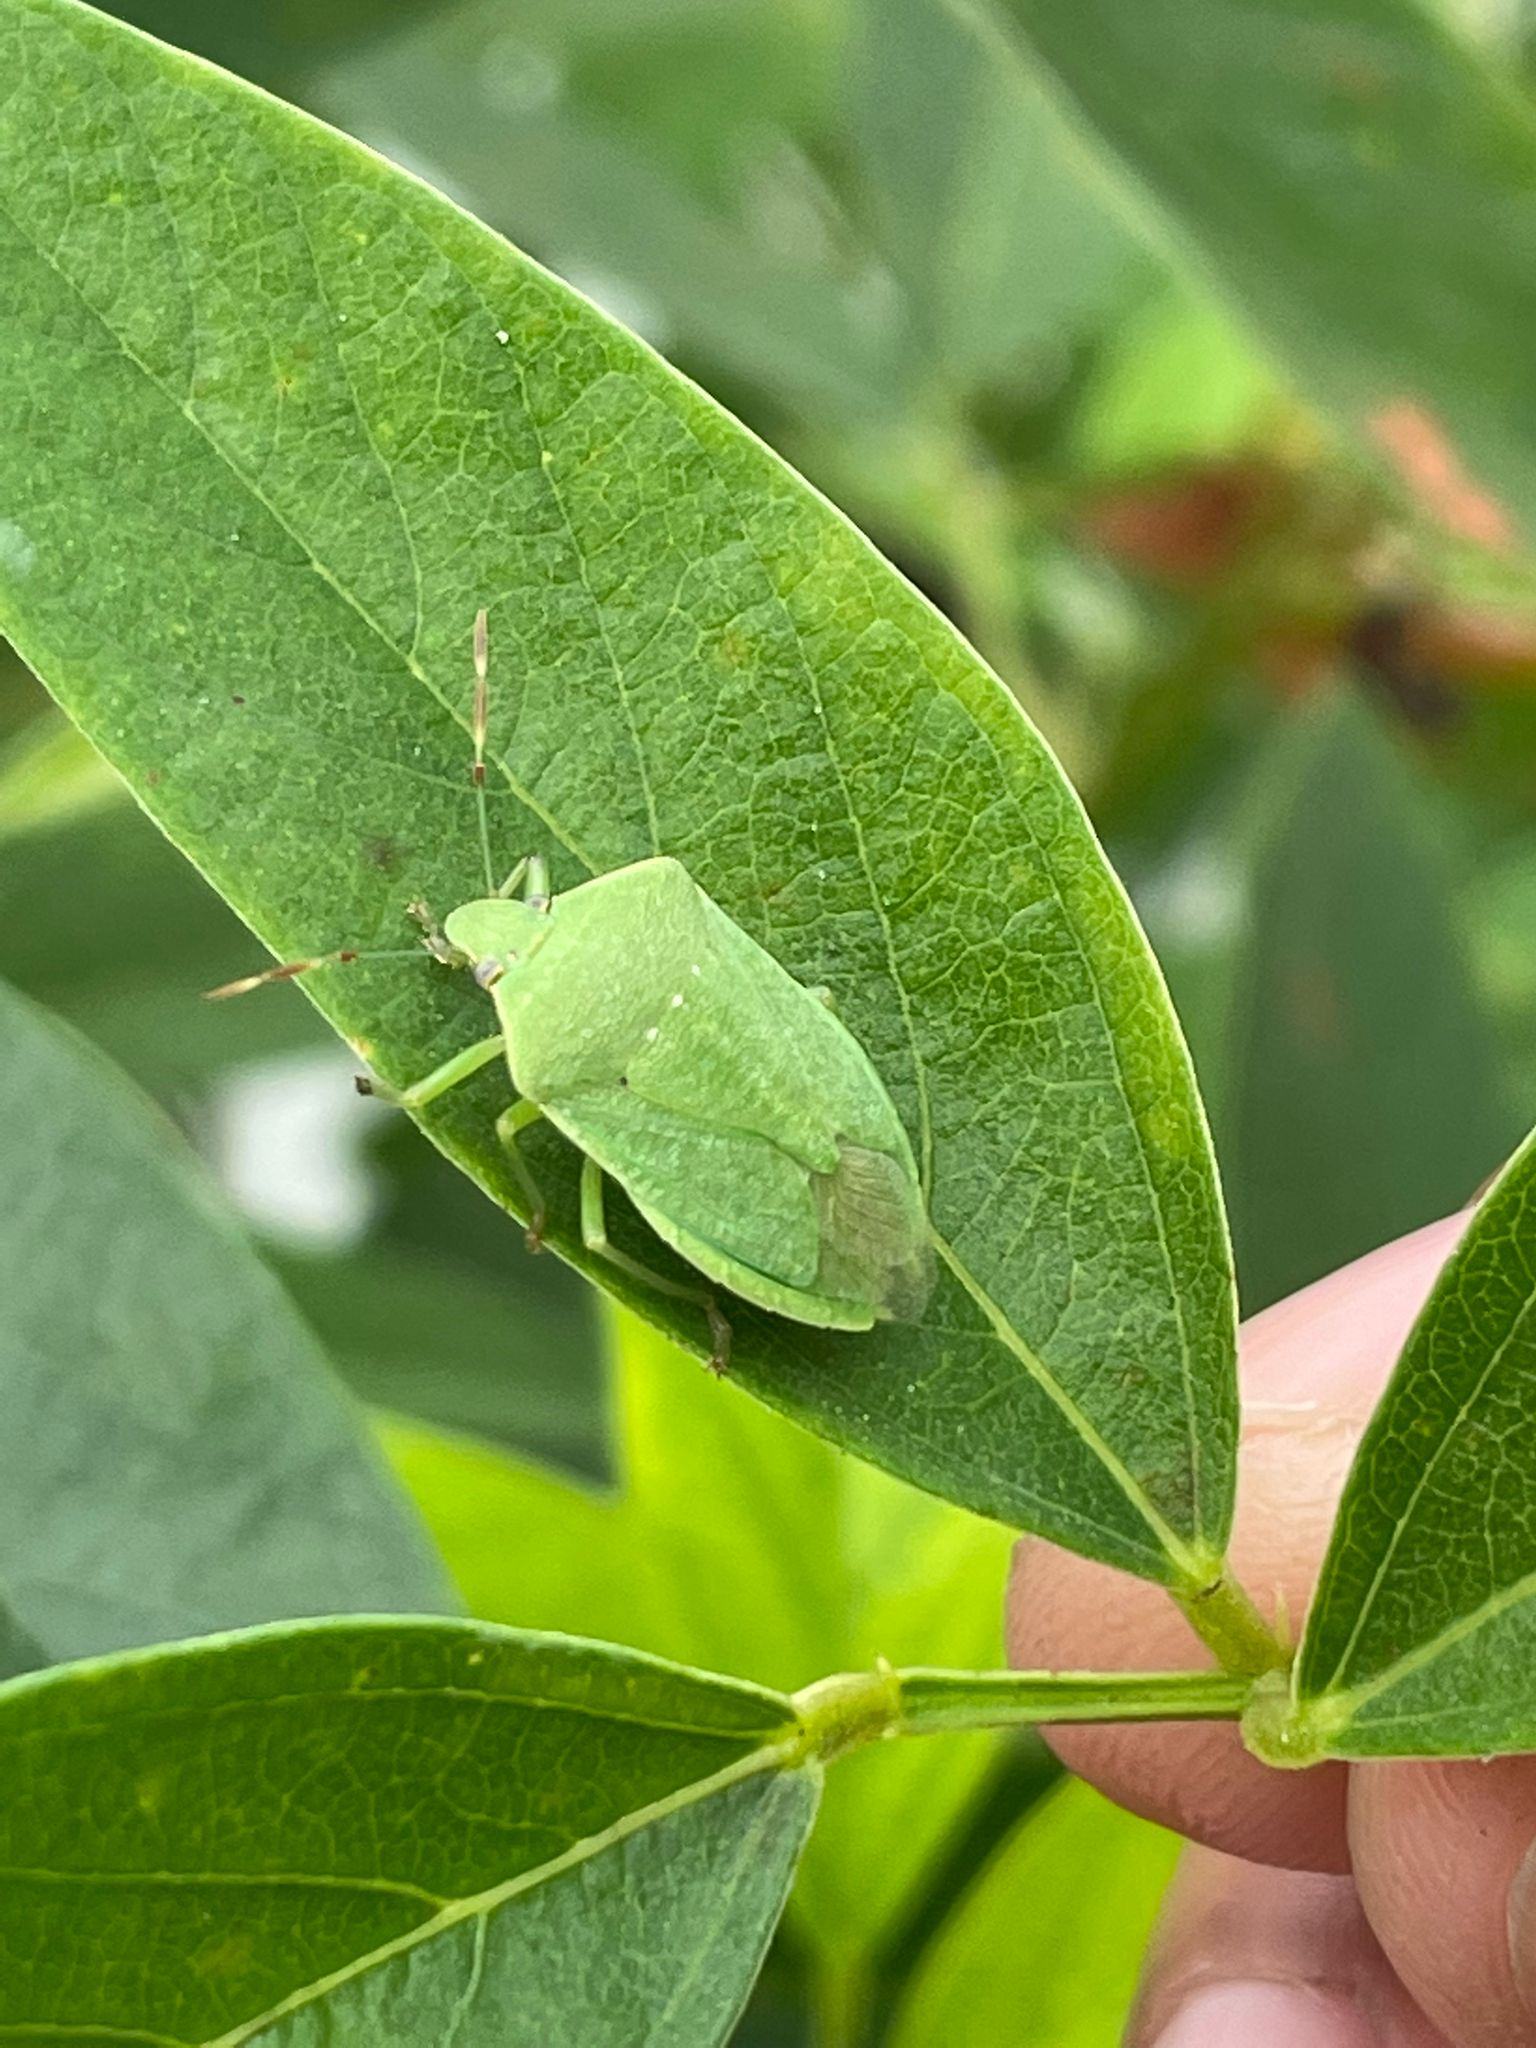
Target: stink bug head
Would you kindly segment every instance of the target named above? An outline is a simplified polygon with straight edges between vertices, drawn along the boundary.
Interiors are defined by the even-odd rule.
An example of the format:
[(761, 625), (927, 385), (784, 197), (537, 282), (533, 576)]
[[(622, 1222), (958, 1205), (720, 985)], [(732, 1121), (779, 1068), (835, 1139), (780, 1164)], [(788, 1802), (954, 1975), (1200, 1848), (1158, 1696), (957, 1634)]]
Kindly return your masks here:
[(484, 987), (526, 963), (542, 945), (550, 933), (550, 910), (534, 902), (489, 898), (464, 903), (449, 914), (444, 923), (444, 935), (454, 951), (464, 957)]

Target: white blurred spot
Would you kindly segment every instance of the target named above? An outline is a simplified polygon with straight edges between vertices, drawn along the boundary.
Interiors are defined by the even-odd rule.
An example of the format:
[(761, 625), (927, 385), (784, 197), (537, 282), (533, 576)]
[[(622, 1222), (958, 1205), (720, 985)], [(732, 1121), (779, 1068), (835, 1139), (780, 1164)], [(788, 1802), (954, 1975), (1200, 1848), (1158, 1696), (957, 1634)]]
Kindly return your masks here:
[(270, 1237), (308, 1249), (343, 1250), (364, 1237), (377, 1207), (377, 1191), (363, 1155), (363, 1142), (380, 1110), (358, 1096), (351, 1082), (356, 1066), (347, 1054), (327, 1051), (282, 1056), (238, 1067), (223, 1081), (211, 1105), (211, 1148), (215, 1169), (231, 1199), (254, 1228)]
[(0, 519), (0, 567), (22, 577), (30, 572), (36, 561), (36, 550), (18, 523), (8, 519)]
[(1232, 937), (1240, 926), (1245, 907), (1242, 879), (1236, 867), (1210, 842), (1195, 842), (1185, 847), (1145, 882), (1138, 893), (1138, 908), (1151, 931), (1197, 947), (1214, 946)]
[(524, 116), (547, 110), (561, 99), (565, 85), (564, 69), (555, 56), (509, 33), (496, 36), (487, 43), (482, 57), (479, 83), (485, 100), (496, 109), (508, 115)]

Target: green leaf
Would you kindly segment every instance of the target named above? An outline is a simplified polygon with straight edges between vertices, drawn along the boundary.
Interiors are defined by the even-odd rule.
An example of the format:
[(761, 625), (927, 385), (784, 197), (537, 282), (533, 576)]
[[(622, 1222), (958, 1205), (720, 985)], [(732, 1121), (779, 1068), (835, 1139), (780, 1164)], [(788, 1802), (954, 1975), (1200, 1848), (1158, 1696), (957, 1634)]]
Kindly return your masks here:
[[(311, 2048), (386, 2042), (515, 2048), (648, 2042), (694, 2048), (725, 2040), (750, 1986), (814, 1808), (819, 1771), (797, 1761), (798, 1731), (787, 1699), (601, 1645), (447, 1623), (346, 1621), (266, 1630), (62, 1669), (0, 1689), (0, 1737), (13, 1761), (0, 1832), (0, 1945), (11, 1959), (0, 1983), (0, 2031), (9, 2037)], [(112, 1821), (81, 1831), (85, 1811)]]
[[(877, 1660), (992, 1667), (1001, 1661), (1000, 1591), (1009, 1554), (1007, 1534), (852, 1461), (679, 1358), (664, 1340), (629, 1316), (615, 1318), (615, 1487), (606, 1493), (406, 1425), (388, 1425), (385, 1437), (473, 1611), (490, 1620), (613, 1636), (689, 1664), (738, 1672), (788, 1690), (835, 1671), (866, 1669)], [(829, 1780), (820, 1817), (797, 1878), (790, 1914), (802, 1943), (835, 1959), (869, 1961), (913, 1906), (948, 1838), (978, 1797), (997, 1748), (995, 1737), (967, 1735), (938, 1744), (882, 1743), (842, 1759)]]
[(1020, 1822), (962, 1898), (923, 1956), (893, 2021), (889, 2048), (997, 2048), (1118, 2048), (1125, 2026), (1147, 1939), (1179, 1849), (1177, 1837), (1123, 1812), (1084, 1785), (1069, 1782)]
[[(1293, 1707), (1264, 1748), (1305, 1761), (1317, 1755), (1483, 1754), (1536, 1749), (1536, 1431), (1532, 1428), (1530, 1387), (1536, 1367), (1536, 1141), (1527, 1141), (1485, 1199), (1421, 1314), (1351, 1469), (1298, 1654)], [(1265, 1721), (1283, 1709), (1273, 1700), (1262, 1712)]]
[[(67, 0), (0, 0), (2, 385), (16, 426), (0, 443), (0, 502), (19, 536), (0, 565), (0, 623), (171, 835), (279, 953), (403, 942), (411, 897), (448, 908), (482, 884), (469, 773), (469, 621), (487, 603), (495, 655), (492, 818), (500, 850), (549, 849), (559, 886), (665, 847), (804, 982), (829, 986), (895, 1093), (928, 1174), (945, 1278), (921, 1324), (850, 1339), (739, 1311), (734, 1369), (762, 1395), (906, 1477), (1191, 1594), (1218, 1576), (1232, 1500), (1234, 1405), (1231, 1271), (1203, 1120), (1159, 974), (1072, 796), (1004, 691), (922, 599), (757, 442), (612, 323), (435, 195), (308, 120)], [(387, 1079), (408, 1082), (486, 1028), (476, 989), (425, 961), (317, 976), (313, 996)], [(429, 1112), (431, 1135), (509, 1207), (521, 1198), (492, 1128), (506, 1085), (489, 1072)], [(551, 1240), (580, 1266), (575, 1160), (546, 1132), (528, 1150), (551, 1195)], [(703, 1318), (602, 1269), (603, 1282), (700, 1349)], [(618, 1216), (618, 1241), (658, 1256), (633, 1219)]]
[(1227, 460), (1251, 450), (1283, 415), (1284, 397), (1269, 366), (1220, 308), (1188, 291), (1164, 289), (1139, 306), (1112, 334), (1101, 349), (1071, 425), (1074, 464), (1088, 475), (1099, 477), (1136, 476), (1163, 468)]
[(288, 1615), (346, 1609), (437, 1609), (453, 1604), (438, 1558), (368, 1441), (359, 1419), (280, 1289), (209, 1195), (176, 1133), (90, 1048), (0, 983), (0, 1084), (6, 1135), (0, 1156), (0, 1360), (0, 1584), (19, 1624), (55, 1659)]
[(1360, 695), (1342, 689), (1280, 721), (1258, 750), (1230, 830), (1189, 843), (1143, 904), (1189, 1027), (1224, 1169), (1244, 1305), (1250, 1313), (1394, 1237), (1464, 1203), (1522, 1135), (1507, 1095), (1491, 1020), (1470, 971), (1455, 861), (1436, 826), (1433, 790)]
[(1128, 175), (1131, 204), (1160, 215), (1196, 267), (1244, 314), (1308, 393), (1388, 455), (1441, 521), (1471, 537), (1496, 542), (1536, 514), (1536, 409), (1523, 334), (1529, 304), (1536, 123), (1520, 96), (1425, 10), (1407, 0), (1337, 0), (1322, 11), (1310, 0), (1139, 0), (1004, 0), (1036, 58)]
[(862, 0), (856, 11), (848, 80), (848, 119), (867, 210), (892, 271), (905, 287), (923, 363), (917, 384), (961, 397), (986, 378), (1020, 370), (1030, 353), (1067, 344), (1126, 287), (1142, 261), (1136, 243), (1085, 177), (1081, 150), (1039, 87), (1001, 53), (999, 20), (988, 6), (954, 9), (929, 0)]

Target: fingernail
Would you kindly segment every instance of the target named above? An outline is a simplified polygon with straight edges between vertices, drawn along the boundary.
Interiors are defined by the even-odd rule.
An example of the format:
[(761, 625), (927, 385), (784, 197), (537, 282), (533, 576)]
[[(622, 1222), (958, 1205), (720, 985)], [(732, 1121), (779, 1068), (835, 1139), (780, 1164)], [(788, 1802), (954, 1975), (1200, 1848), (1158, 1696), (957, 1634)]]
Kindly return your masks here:
[(1154, 2048), (1355, 2048), (1380, 2048), (1379, 2038), (1359, 2010), (1333, 1994), (1301, 1986), (1268, 1982), (1232, 1982), (1202, 1987), (1180, 2008), (1168, 2026), (1156, 2038)]

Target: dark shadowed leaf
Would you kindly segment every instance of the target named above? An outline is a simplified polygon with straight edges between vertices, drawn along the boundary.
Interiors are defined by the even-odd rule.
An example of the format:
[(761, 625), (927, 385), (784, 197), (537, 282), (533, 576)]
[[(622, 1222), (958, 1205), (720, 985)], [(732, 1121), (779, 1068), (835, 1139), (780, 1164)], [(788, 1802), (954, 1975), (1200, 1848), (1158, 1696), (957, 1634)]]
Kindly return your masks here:
[(1144, 906), (1186, 1017), (1222, 1159), (1245, 1310), (1252, 1312), (1406, 1231), (1462, 1205), (1517, 1144), (1522, 1132), (1505, 1090), (1497, 1043), (1468, 961), (1455, 858), (1436, 829), (1429, 782), (1363, 699), (1343, 689), (1283, 720), (1258, 750), (1231, 829), (1191, 843)]
[(443, 1609), (454, 1604), (439, 1559), (317, 1346), (253, 1251), (215, 1204), (175, 1131), (92, 1049), (0, 983), (0, 1082), (6, 1133), (0, 1160), (0, 1404), (0, 1585), (17, 1621), (54, 1659), (292, 1615), (349, 1609)]
[[(67, 0), (0, 0), (0, 372), (14, 429), (0, 439), (0, 623), (172, 836), (279, 953), (405, 942), (410, 898), (448, 908), (483, 884), (468, 777), (469, 621), (488, 604), (494, 653), (492, 823), (500, 854), (548, 850), (560, 885), (666, 848), (804, 982), (827, 985), (894, 1091), (930, 1184), (944, 1277), (921, 1323), (850, 1339), (739, 1311), (734, 1369), (764, 1396), (928, 1487), (1192, 1593), (1220, 1570), (1233, 1471), (1232, 1280), (1204, 1125), (1158, 973), (1071, 794), (1009, 697), (930, 607), (762, 446), (615, 325), (434, 194), (314, 123)], [(407, 1082), (487, 1026), (475, 988), (423, 960), (317, 977), (313, 996), (385, 1078)], [(435, 1139), (509, 1206), (521, 1199), (491, 1126), (507, 1087), (489, 1071), (426, 1118)], [(552, 1196), (551, 1240), (579, 1264), (573, 1158), (547, 1132), (528, 1149)], [(701, 1316), (647, 1295), (647, 1312), (702, 1349)], [(619, 1241), (657, 1255), (617, 1203)]]
[[(787, 1699), (600, 1645), (447, 1623), (339, 1622), (263, 1631), (61, 1669), (0, 1688), (0, 1738), (15, 1759), (0, 1834), (8, 1875), (0, 1897), (0, 2030), (8, 2038), (356, 2048), (388, 2042), (425, 2048), (541, 2048), (560, 2040), (592, 2048), (706, 2048), (725, 2039), (750, 1987), (815, 1806), (819, 1770), (795, 1760), (796, 1725)], [(82, 1811), (113, 1819), (82, 1832)]]

